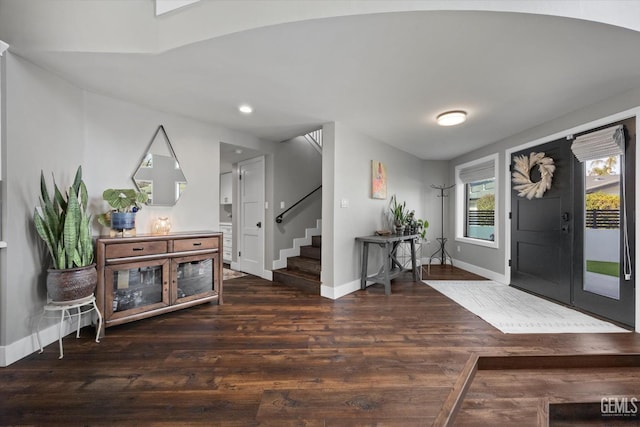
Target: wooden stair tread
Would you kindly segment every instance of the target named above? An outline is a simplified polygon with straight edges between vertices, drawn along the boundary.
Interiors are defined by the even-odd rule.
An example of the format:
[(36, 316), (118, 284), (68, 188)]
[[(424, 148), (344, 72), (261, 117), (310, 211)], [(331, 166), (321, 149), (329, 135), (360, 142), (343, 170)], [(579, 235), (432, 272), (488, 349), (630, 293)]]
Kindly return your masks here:
[(274, 275), (277, 274), (281, 274), (294, 277), (298, 277), (303, 279), (320, 283), (320, 275), (298, 270), (283, 269), (273, 270)]

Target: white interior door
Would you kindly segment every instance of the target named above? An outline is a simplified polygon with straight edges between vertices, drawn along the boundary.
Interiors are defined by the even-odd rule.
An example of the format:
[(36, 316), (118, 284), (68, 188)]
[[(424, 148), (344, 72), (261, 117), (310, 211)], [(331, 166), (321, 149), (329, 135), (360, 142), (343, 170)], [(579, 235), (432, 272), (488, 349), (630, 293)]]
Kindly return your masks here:
[(239, 181), (239, 205), (240, 229), (238, 257), (238, 262), (241, 271), (258, 276), (262, 276), (264, 265), (264, 246), (265, 196), (265, 161), (263, 156), (238, 163)]

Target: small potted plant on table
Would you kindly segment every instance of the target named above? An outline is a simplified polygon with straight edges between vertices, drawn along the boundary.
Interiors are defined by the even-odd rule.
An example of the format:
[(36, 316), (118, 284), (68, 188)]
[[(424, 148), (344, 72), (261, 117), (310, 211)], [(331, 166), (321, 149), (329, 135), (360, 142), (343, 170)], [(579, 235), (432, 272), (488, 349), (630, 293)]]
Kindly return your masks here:
[(405, 227), (409, 212), (406, 208), (406, 202), (399, 203), (397, 200), (396, 195), (391, 196), (391, 203), (390, 208), (392, 220), (395, 228), (396, 234), (400, 235), (404, 234)]
[(135, 236), (135, 214), (141, 209), (143, 204), (147, 202), (148, 198), (147, 193), (138, 191), (131, 189), (108, 189), (103, 192), (103, 199), (110, 205), (112, 209), (98, 217), (99, 223), (111, 229), (110, 234), (113, 238), (117, 235), (125, 236)]

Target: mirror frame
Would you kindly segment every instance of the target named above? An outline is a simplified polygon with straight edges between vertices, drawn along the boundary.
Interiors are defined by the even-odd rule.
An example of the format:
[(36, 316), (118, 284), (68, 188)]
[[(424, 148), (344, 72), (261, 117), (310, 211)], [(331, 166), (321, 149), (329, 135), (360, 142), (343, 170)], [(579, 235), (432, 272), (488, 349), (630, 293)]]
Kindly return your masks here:
[[(188, 185), (188, 181), (185, 175), (181, 165), (173, 148), (170, 140), (162, 124), (157, 129), (146, 148), (131, 178), (133, 181), (135, 186), (138, 191), (143, 191), (138, 184), (136, 177), (137, 174), (140, 170), (145, 159), (149, 153), (157, 138), (159, 133), (162, 131), (170, 154), (177, 164), (184, 178), (185, 186)], [(153, 197), (149, 194), (151, 202), (146, 204), (150, 206), (174, 206), (180, 198), (181, 194), (179, 194), (172, 203), (157, 203)]]

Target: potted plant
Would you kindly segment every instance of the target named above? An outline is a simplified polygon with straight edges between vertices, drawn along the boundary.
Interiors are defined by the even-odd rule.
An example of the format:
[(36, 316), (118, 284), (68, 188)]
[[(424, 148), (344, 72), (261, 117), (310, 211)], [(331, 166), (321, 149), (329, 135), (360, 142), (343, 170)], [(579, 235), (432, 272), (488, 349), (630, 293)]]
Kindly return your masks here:
[(82, 168), (78, 167), (73, 183), (67, 192), (63, 195), (54, 180), (53, 195), (49, 193), (43, 172), (41, 172), (40, 185), (41, 192), (40, 201), (40, 206), (34, 209), (34, 220), (37, 233), (46, 244), (52, 263), (47, 275), (47, 291), (50, 298), (55, 302), (70, 301), (84, 298), (90, 296), (94, 292), (97, 281), (97, 273), (94, 261), (94, 248), (90, 225), (91, 216), (87, 213), (88, 195), (87, 190), (82, 178)]
[(429, 222), (427, 220), (423, 219), (418, 219), (416, 220), (417, 226), (416, 232), (420, 235), (421, 240), (424, 240), (426, 236), (426, 230), (429, 226)]
[(406, 208), (406, 202), (398, 203), (395, 193), (391, 198), (391, 203), (390, 207), (392, 219), (393, 223), (395, 227), (396, 234), (403, 234), (407, 218), (409, 213)]
[(405, 230), (406, 234), (418, 234), (423, 241), (426, 234), (426, 229), (428, 228), (429, 224), (427, 220), (416, 218), (415, 213), (412, 209), (406, 217), (406, 223)]
[(135, 214), (141, 209), (143, 204), (147, 202), (148, 198), (148, 194), (144, 192), (138, 191), (131, 189), (106, 189), (103, 193), (103, 199), (110, 205), (112, 209), (98, 217), (99, 223), (112, 229), (120, 231), (135, 229)]

